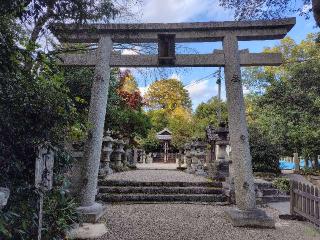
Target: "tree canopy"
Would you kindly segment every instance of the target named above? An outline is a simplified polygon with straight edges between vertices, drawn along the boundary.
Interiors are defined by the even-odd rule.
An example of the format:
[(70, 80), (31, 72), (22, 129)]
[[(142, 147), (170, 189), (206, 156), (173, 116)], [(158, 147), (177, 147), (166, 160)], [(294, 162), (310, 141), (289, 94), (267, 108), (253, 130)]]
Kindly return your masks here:
[(219, 0), (221, 6), (235, 11), (235, 17), (237, 20), (258, 19), (277, 19), (288, 15), (293, 12), (297, 12), (308, 17), (310, 13), (314, 12), (313, 13), (314, 18), (319, 28), (320, 25), (320, 2), (317, 0), (303, 0), (299, 1), (291, 0)]
[(165, 109), (169, 111), (172, 111), (179, 107), (182, 107), (187, 109), (191, 109), (192, 105), (191, 100), (187, 91), (184, 87), (181, 81), (174, 79), (162, 79), (164, 80), (159, 80), (150, 85), (146, 94), (145, 97), (146, 102), (149, 108), (153, 110), (161, 109)]
[[(270, 140), (280, 146), (283, 155), (292, 155), (293, 152), (298, 152), (307, 158), (316, 158), (319, 152), (320, 136), (319, 126), (320, 122), (319, 114), (320, 110), (320, 84), (318, 79), (320, 68), (320, 53), (318, 43), (315, 42), (316, 35), (309, 35), (307, 39), (298, 44), (289, 38), (282, 40), (280, 45), (265, 51), (282, 52), (286, 63), (278, 68), (273, 67), (257, 68), (251, 69), (248, 74), (249, 78), (245, 77), (244, 81), (251, 89), (253, 95), (247, 97), (249, 123), (259, 124), (258, 125), (262, 132), (270, 137)], [(265, 83), (263, 85), (255, 84), (257, 82)]]

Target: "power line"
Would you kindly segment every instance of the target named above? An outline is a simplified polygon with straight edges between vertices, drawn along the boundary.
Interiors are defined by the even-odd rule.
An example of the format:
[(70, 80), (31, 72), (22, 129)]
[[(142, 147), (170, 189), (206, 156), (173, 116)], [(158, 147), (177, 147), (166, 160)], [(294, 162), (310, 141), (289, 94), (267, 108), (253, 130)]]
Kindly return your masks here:
[(198, 83), (208, 79), (212, 77), (218, 76), (219, 74), (219, 70), (215, 71), (215, 72), (201, 78), (193, 81), (193, 82), (190, 83), (183, 87), (186, 87), (184, 88), (188, 87), (198, 84)]

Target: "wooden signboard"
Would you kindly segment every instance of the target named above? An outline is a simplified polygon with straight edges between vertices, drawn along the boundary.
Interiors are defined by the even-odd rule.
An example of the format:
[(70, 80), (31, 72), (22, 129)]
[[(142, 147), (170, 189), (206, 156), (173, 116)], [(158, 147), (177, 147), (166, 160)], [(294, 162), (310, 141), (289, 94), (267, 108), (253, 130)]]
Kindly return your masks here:
[(54, 156), (54, 152), (52, 148), (50, 147), (40, 147), (38, 151), (38, 156), (36, 160), (35, 173), (35, 186), (36, 188), (40, 188), (44, 191), (48, 191), (52, 189), (53, 177)]

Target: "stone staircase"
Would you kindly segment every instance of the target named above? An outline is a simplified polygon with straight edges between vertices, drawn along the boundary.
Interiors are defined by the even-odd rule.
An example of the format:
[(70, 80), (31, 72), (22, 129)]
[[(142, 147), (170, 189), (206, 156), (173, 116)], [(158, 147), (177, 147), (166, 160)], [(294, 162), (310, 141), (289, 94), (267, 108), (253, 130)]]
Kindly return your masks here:
[(290, 196), (285, 193), (282, 192), (274, 187), (271, 182), (269, 182), (263, 181), (265, 182), (261, 182), (255, 183), (257, 188), (256, 195), (257, 199), (257, 203), (262, 204), (274, 202), (281, 202), (290, 201)]
[(226, 202), (227, 198), (223, 193), (221, 182), (163, 182), (165, 181), (157, 182), (144, 182), (130, 181), (108, 180), (100, 180), (99, 185), (98, 200), (108, 203), (123, 202), (195, 202), (218, 203)]

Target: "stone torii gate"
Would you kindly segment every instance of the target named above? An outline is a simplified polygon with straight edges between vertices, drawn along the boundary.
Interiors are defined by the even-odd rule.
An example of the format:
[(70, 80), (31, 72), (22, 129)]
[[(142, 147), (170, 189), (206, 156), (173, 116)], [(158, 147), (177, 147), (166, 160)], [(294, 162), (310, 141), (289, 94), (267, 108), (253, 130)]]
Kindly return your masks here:
[[(80, 195), (81, 205), (79, 212), (95, 221), (103, 212), (103, 207), (95, 202), (99, 165), (105, 118), (110, 74), (110, 67), (224, 67), (229, 118), (230, 144), (232, 148), (232, 163), (231, 167), (234, 179), (236, 203), (238, 207), (226, 212), (234, 226), (251, 226), (274, 227), (274, 221), (268, 217), (264, 212), (256, 207), (254, 184), (247, 126), (245, 112), (245, 106), (241, 78), (241, 66), (277, 66), (282, 64), (281, 55), (276, 53), (250, 53), (246, 51), (238, 51), (238, 41), (282, 39), (295, 24), (295, 18), (290, 18), (278, 20), (263, 21), (184, 23), (156, 24), (99, 24), (77, 25), (70, 24), (64, 25), (55, 24), (51, 26), (51, 30), (62, 43), (98, 43), (98, 48), (94, 51), (78, 54), (67, 54), (62, 56), (62, 65), (71, 66), (90, 66), (95, 67), (95, 71), (92, 88), (89, 115), (89, 121), (91, 125), (86, 143), (82, 169), (83, 185)], [(175, 43), (188, 42), (213, 42), (216, 41), (223, 41), (223, 50), (217, 50), (210, 54), (175, 54)], [(158, 55), (123, 55), (113, 52), (113, 43), (158, 43)]]

